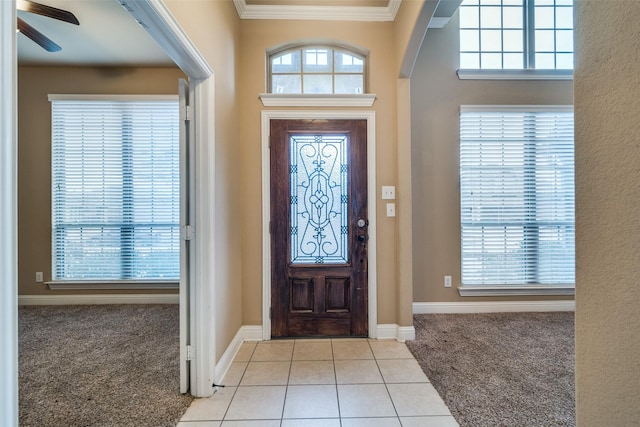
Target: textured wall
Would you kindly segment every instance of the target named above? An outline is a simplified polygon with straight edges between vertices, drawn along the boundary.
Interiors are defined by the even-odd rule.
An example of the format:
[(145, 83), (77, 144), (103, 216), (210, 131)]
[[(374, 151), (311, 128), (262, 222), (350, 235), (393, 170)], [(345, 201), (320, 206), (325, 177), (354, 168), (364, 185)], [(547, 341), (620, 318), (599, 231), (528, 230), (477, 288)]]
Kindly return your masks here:
[(637, 426), (640, 419), (640, 307), (640, 213), (638, 209), (640, 196), (640, 77), (640, 2), (633, 0), (624, 1), (581, 0), (576, 3), (578, 33), (575, 78), (576, 162), (576, 193), (577, 239), (576, 347), (577, 425), (582, 426)]

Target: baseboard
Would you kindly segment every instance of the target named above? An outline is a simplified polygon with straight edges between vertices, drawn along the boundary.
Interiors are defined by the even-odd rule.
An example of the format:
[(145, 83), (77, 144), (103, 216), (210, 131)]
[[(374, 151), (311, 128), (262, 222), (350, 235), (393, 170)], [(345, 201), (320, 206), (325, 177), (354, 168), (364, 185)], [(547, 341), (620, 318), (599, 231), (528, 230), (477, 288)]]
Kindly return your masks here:
[(179, 294), (100, 294), (98, 295), (18, 295), (18, 305), (90, 305), (113, 304), (179, 304)]
[(484, 302), (413, 302), (413, 314), (451, 314), (474, 313), (513, 312), (542, 312), (565, 311), (575, 311), (575, 300), (560, 300), (556, 301), (506, 301)]
[(412, 326), (400, 326), (396, 324), (378, 324), (376, 330), (376, 339), (395, 339), (398, 341), (403, 342), (409, 340), (415, 340), (415, 328)]
[(246, 325), (241, 327), (243, 340), (246, 341), (263, 341), (263, 330), (261, 325)]
[(248, 341), (262, 341), (262, 326), (258, 325), (245, 325), (240, 328), (230, 343), (215, 367), (215, 384), (223, 384), (224, 378), (243, 342)]

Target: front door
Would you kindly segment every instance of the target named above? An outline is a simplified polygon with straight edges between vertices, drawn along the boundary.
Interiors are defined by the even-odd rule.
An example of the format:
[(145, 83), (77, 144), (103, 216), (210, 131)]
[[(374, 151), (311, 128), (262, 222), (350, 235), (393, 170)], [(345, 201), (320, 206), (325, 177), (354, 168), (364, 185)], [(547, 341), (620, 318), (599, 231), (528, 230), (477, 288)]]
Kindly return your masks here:
[(366, 120), (271, 120), (271, 266), (272, 337), (328, 336), (366, 336), (368, 332), (367, 255), (367, 124)]

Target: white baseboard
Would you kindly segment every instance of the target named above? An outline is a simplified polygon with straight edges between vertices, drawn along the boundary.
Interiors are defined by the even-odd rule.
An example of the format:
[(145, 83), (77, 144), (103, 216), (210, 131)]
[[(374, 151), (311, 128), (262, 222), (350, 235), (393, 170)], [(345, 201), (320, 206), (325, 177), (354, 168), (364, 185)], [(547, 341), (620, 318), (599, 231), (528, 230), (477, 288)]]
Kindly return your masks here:
[(90, 305), (113, 304), (179, 304), (179, 294), (100, 294), (98, 295), (18, 295), (18, 305)]
[(413, 314), (451, 314), (474, 313), (516, 312), (542, 312), (565, 311), (575, 311), (575, 300), (559, 300), (555, 301), (505, 301), (483, 302), (413, 302)]
[(415, 340), (415, 328), (412, 326), (400, 326), (396, 324), (378, 324), (376, 330), (376, 339), (395, 339), (401, 342), (409, 340)]
[(244, 341), (263, 341), (263, 330), (261, 325), (246, 325), (241, 328)]
[(215, 384), (223, 384), (224, 378), (241, 346), (244, 341), (262, 341), (262, 326), (258, 325), (247, 325), (240, 327), (240, 328), (216, 365), (215, 370)]

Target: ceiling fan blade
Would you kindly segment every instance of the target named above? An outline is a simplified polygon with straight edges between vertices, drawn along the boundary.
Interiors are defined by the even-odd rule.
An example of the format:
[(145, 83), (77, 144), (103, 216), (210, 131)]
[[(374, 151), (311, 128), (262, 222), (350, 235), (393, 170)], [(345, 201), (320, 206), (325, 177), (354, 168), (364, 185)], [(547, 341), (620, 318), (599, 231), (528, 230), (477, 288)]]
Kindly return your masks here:
[(17, 27), (20, 33), (24, 34), (24, 35), (32, 40), (43, 48), (49, 52), (56, 52), (61, 50), (62, 48), (54, 42), (34, 28), (19, 18), (17, 18)]
[(28, 0), (17, 0), (17, 9), (23, 11), (36, 14), (55, 19), (77, 25), (79, 25), (79, 21), (74, 14), (68, 11), (41, 4)]

